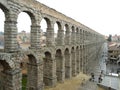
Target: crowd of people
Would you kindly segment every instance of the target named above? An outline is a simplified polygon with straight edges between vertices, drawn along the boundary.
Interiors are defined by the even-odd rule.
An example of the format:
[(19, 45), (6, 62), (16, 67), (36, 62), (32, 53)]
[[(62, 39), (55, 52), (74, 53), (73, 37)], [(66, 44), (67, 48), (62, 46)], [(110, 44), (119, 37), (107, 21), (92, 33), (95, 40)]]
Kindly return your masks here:
[[(101, 70), (101, 72), (99, 76), (98, 77), (98, 83), (101, 83), (103, 79), (103, 70)], [(94, 73), (91, 73), (91, 76), (90, 81), (94, 81), (93, 82), (95, 81), (95, 77)]]

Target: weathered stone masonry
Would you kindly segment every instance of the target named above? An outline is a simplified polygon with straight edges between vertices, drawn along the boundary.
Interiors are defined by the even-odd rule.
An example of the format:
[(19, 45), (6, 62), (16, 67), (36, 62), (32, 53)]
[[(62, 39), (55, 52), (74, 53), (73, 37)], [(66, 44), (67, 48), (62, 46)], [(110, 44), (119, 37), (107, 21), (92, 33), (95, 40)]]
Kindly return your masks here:
[[(81, 72), (88, 74), (90, 73), (93, 67), (91, 67), (91, 63), (95, 60), (96, 60), (98, 55), (99, 49), (104, 41), (104, 36), (96, 32), (84, 25), (76, 21), (71, 18), (64, 15), (60, 13), (55, 10), (48, 7), (34, 0), (0, 0), (0, 7), (3, 11), (5, 15), (4, 32), (4, 40), (5, 44), (4, 46), (4, 50), (0, 52), (0, 62), (3, 68), (3, 69), (0, 73), (0, 90), (21, 90), (22, 88), (21, 82), (22, 76), (20, 65), (21, 60), (24, 55), (28, 55), (29, 61), (27, 67), (28, 72), (27, 85), (27, 90), (43, 90), (45, 85), (46, 86), (55, 86), (57, 82), (63, 82), (66, 80), (64, 79), (69, 79), (77, 75)], [(31, 44), (28, 50), (21, 50), (17, 48), (17, 20), (18, 16), (21, 12), (25, 12), (30, 16), (32, 24), (31, 27)], [(46, 33), (47, 33), (46, 47), (40, 47), (40, 23), (42, 19), (45, 19), (47, 23), (47, 29)], [(58, 32), (56, 41), (55, 42), (54, 33), (54, 24), (57, 23), (58, 25)], [(64, 30), (64, 26), (65, 28), (67, 30)]]

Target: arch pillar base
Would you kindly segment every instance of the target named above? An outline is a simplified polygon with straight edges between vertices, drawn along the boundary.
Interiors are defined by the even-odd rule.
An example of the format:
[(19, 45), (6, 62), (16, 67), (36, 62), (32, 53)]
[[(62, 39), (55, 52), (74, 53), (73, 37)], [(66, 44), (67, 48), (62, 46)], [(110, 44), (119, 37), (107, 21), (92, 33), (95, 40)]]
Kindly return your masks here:
[(43, 64), (41, 63), (42, 64), (38, 63), (36, 64), (28, 63), (27, 68), (28, 66), (28, 74), (27, 81), (28, 79), (27, 84), (27, 90), (44, 90), (43, 77)]
[(21, 80), (22, 76), (21, 71), (20, 69), (14, 69), (16, 70), (12, 70), (2, 71), (1, 74), (1, 81), (0, 90), (22, 90)]
[(56, 73), (56, 61), (51, 59), (52, 60), (45, 58), (44, 58), (43, 62), (44, 60), (44, 69), (43, 76), (44, 74), (43, 79), (43, 81), (45, 85), (46, 86), (55, 87), (56, 85), (57, 80)]
[(71, 67), (69, 66), (65, 66), (65, 73), (66, 71), (65, 76), (66, 79), (70, 79), (72, 76), (71, 71)]
[(65, 71), (63, 70), (57, 70), (57, 74), (58, 78), (57, 77), (58, 82), (59, 82), (63, 83), (65, 79)]

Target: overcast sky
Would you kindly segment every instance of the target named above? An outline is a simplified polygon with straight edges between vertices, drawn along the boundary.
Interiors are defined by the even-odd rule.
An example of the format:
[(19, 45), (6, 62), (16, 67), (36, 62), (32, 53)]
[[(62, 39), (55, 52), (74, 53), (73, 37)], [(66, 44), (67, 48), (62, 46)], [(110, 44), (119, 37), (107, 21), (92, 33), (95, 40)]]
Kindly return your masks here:
[(91, 28), (97, 31), (102, 34), (106, 35), (113, 34), (111, 35), (118, 34), (120, 35), (120, 0), (36, 0), (47, 5), (53, 8), (74, 19)]
[[(60, 12), (74, 19), (98, 32), (105, 35), (113, 34), (111, 35), (118, 34), (120, 35), (120, 0), (36, 0), (50, 7), (55, 9)], [(18, 25), (17, 25), (19, 30), (25, 30), (27, 25), (28, 26), (30, 27), (30, 18), (25, 16), (25, 15), (21, 13), (18, 19)], [(0, 9), (0, 31), (3, 31), (4, 22), (4, 14)], [(29, 30), (30, 32), (30, 28), (27, 28), (27, 32)]]

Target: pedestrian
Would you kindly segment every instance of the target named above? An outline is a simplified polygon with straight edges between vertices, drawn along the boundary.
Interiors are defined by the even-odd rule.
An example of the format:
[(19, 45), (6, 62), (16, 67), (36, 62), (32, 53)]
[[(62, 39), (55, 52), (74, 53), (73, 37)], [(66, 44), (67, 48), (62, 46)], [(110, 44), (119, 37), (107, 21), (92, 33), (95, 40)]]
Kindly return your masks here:
[(91, 81), (95, 82), (94, 81), (95, 77), (94, 78), (94, 73), (91, 73)]
[(99, 83), (101, 83), (103, 79), (102, 80), (102, 75), (100, 73), (98, 80)]
[(85, 83), (85, 79), (86, 78), (82, 79), (82, 81), (81, 85), (83, 86)]
[(103, 70), (101, 70), (101, 76), (103, 74)]

